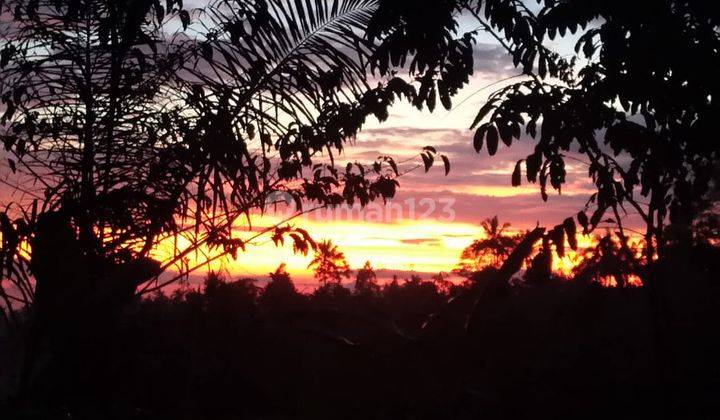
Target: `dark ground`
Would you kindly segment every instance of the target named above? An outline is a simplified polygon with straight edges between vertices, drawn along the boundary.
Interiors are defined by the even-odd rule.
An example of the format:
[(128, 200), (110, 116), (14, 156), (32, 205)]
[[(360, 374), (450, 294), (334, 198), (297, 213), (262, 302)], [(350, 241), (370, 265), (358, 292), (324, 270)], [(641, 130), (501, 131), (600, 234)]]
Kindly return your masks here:
[[(441, 291), (432, 283), (416, 279), (360, 293), (329, 285), (308, 296), (294, 293), (288, 284), (277, 283), (261, 292), (250, 281), (209, 282), (201, 292), (191, 291), (139, 301), (125, 308), (115, 324), (101, 331), (85, 331), (94, 350), (61, 356), (44, 351), (36, 370), (36, 377), (24, 399), (8, 398), (9, 381), (15, 377), (20, 349), (13, 337), (0, 337), (5, 418), (52, 419), (376, 419), (625, 418), (717, 418), (720, 414), (720, 344), (717, 335), (720, 312), (720, 283), (710, 274), (671, 282), (657, 288), (612, 289), (560, 280), (541, 285), (518, 285), (488, 292), (482, 281)], [(476, 296), (482, 296), (468, 331), (464, 327)]]

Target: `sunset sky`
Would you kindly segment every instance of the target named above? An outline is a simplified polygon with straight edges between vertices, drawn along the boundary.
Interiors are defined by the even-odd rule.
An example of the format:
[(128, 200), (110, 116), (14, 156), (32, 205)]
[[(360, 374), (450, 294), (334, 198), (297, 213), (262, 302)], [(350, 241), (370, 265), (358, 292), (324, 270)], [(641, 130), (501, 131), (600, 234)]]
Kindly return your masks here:
[[(483, 219), (498, 215), (501, 221), (511, 223), (514, 229), (523, 230), (538, 225), (553, 226), (582, 208), (593, 190), (587, 176), (587, 168), (580, 163), (568, 162), (568, 182), (561, 195), (554, 194), (546, 204), (542, 202), (537, 185), (526, 184), (516, 188), (511, 186), (510, 177), (516, 161), (527, 156), (535, 145), (528, 139), (516, 141), (510, 149), (502, 145), (495, 156), (490, 157), (485, 149), (478, 154), (473, 151), (470, 124), (489, 94), (503, 85), (520, 79), (510, 79), (518, 73), (502, 50), (488, 39), (482, 38), (475, 51), (475, 73), (469, 85), (454, 98), (452, 111), (447, 111), (440, 107), (433, 113), (417, 110), (408, 104), (398, 104), (392, 110), (390, 118), (381, 124), (372, 117), (353, 145), (348, 147), (342, 159), (350, 161), (371, 162), (381, 155), (391, 155), (399, 162), (418, 154), (424, 146), (430, 145), (449, 157), (452, 169), (448, 176), (444, 175), (442, 164), (437, 165), (426, 175), (421, 168), (401, 177), (399, 194), (387, 205), (377, 201), (361, 214), (357, 208), (348, 218), (347, 209), (328, 213), (324, 211), (294, 220), (294, 226), (306, 228), (316, 240), (331, 239), (344, 252), (352, 268), (360, 268), (368, 259), (382, 276), (388, 278), (395, 274), (406, 276), (412, 272), (427, 276), (441, 272), (449, 272), (456, 266), (460, 252), (475, 239), (483, 235), (479, 224)], [(290, 245), (279, 249), (267, 238), (262, 238), (235, 260), (221, 264), (232, 276), (265, 276), (283, 261), (299, 283), (312, 284), (312, 274), (306, 268), (310, 258), (293, 254)], [(269, 225), (282, 219), (281, 214), (267, 216), (255, 221), (255, 225)], [(567, 39), (556, 46), (561, 51), (571, 48), (572, 41)], [(415, 165), (406, 163), (405, 170)]]
[[(482, 235), (480, 221), (498, 214), (501, 222), (511, 222), (513, 229), (522, 230), (538, 225), (553, 226), (582, 208), (593, 190), (587, 177), (587, 168), (580, 162), (567, 161), (568, 182), (561, 195), (553, 194), (547, 203), (543, 203), (536, 185), (511, 186), (510, 177), (516, 161), (525, 157), (533, 150), (534, 143), (528, 139), (517, 140), (510, 149), (501, 144), (497, 154), (491, 158), (484, 149), (478, 155), (472, 148), (473, 132), (468, 129), (478, 110), (492, 92), (506, 84), (521, 80), (505, 52), (488, 36), (480, 34), (475, 50), (475, 72), (469, 84), (453, 100), (453, 109), (449, 112), (439, 106), (434, 113), (419, 111), (404, 102), (392, 108), (390, 118), (381, 124), (371, 116), (354, 144), (348, 146), (340, 160), (370, 162), (382, 155), (390, 155), (400, 162), (416, 156), (424, 146), (432, 146), (449, 158), (452, 170), (446, 177), (440, 162), (427, 175), (421, 168), (401, 176), (399, 194), (389, 203), (375, 202), (361, 214), (357, 209), (349, 215), (347, 209), (328, 213), (324, 211), (294, 220), (293, 225), (307, 229), (316, 240), (330, 239), (344, 252), (351, 266), (357, 269), (369, 260), (384, 279), (396, 274), (407, 276), (411, 271), (425, 276), (453, 270), (463, 248)], [(226, 269), (231, 277), (265, 277), (282, 262), (300, 283), (312, 284), (312, 274), (306, 268), (311, 256), (293, 255), (291, 246), (276, 248), (269, 237), (261, 237), (235, 259), (226, 261), (212, 267)], [(283, 219), (284, 214), (271, 214), (253, 219), (253, 226), (271, 226)], [(551, 46), (562, 54), (569, 52), (575, 42), (568, 37)], [(472, 21), (463, 17), (459, 34), (476, 28)], [(248, 237), (247, 226), (237, 226), (237, 234), (242, 237)], [(406, 170), (421, 162), (417, 157), (400, 168)], [(200, 6), (201, 2), (188, 2), (188, 7)]]

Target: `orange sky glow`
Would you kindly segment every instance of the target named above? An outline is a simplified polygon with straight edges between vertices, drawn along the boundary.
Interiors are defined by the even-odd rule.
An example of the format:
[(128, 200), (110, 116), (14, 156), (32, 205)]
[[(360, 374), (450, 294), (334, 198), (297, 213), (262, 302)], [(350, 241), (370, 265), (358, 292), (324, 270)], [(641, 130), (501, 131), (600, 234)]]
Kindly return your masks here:
[[(388, 205), (374, 202), (362, 216), (340, 212), (310, 215), (293, 220), (292, 225), (306, 229), (317, 240), (330, 239), (343, 251), (352, 269), (360, 268), (367, 260), (387, 277), (398, 272), (401, 277), (412, 272), (426, 276), (442, 272), (450, 272), (458, 265), (460, 252), (474, 240), (482, 237), (481, 221), (496, 215), (504, 222), (510, 222), (514, 231), (522, 231), (539, 225), (552, 227), (581, 209), (594, 190), (587, 177), (587, 167), (568, 161), (568, 183), (561, 195), (555, 195), (545, 204), (541, 199), (537, 185), (525, 183), (519, 187), (510, 186), (510, 176), (516, 161), (525, 157), (535, 145), (528, 139), (521, 140), (509, 148), (502, 146), (495, 156), (490, 157), (484, 149), (479, 155), (472, 148), (472, 133), (468, 128), (476, 113), (493, 90), (502, 85), (496, 83), (511, 74), (511, 64), (498, 57), (492, 70), (478, 71), (468, 86), (457, 95), (453, 110), (418, 111), (407, 104), (398, 104), (392, 110), (389, 120), (381, 124), (372, 119), (339, 159), (341, 165), (346, 161), (372, 161), (380, 155), (391, 155), (399, 161), (415, 156), (424, 146), (430, 145), (449, 157), (452, 169), (448, 176), (444, 176), (442, 165), (433, 168), (426, 174), (418, 170), (401, 177), (398, 195), (391, 203), (399, 213), (386, 212)], [(289, 272), (301, 283), (312, 284), (312, 272), (306, 268), (312, 256), (294, 255), (290, 243), (277, 248), (266, 235), (255, 241), (235, 259), (225, 259), (208, 266), (214, 270), (222, 269), (231, 277), (265, 277), (281, 263), (285, 263)], [(570, 251), (566, 257), (555, 262), (556, 270), (567, 273), (577, 262), (577, 256)], [(253, 217), (253, 226), (270, 226), (282, 219), (271, 215)], [(238, 226), (236, 230), (241, 238), (249, 236), (246, 226)], [(591, 241), (590, 237), (579, 237), (580, 247), (586, 247)]]
[[(507, 56), (491, 44), (480, 44), (476, 53), (476, 71), (469, 84), (455, 97), (453, 110), (418, 111), (409, 104), (401, 103), (392, 108), (390, 118), (382, 124), (371, 117), (357, 138), (349, 144), (336, 162), (342, 166), (346, 162), (372, 162), (381, 155), (392, 155), (398, 162), (414, 158), (426, 145), (449, 157), (452, 169), (446, 177), (441, 163), (425, 174), (420, 168), (401, 177), (397, 197), (388, 204), (377, 202), (364, 211), (311, 214), (291, 221), (293, 225), (307, 230), (316, 241), (330, 239), (343, 251), (352, 268), (358, 269), (368, 260), (386, 278), (395, 274), (406, 276), (413, 272), (425, 276), (452, 271), (457, 265), (461, 251), (474, 240), (483, 237), (480, 221), (498, 215), (501, 222), (509, 222), (516, 233), (539, 225), (551, 227), (580, 211), (594, 190), (587, 177), (587, 167), (576, 161), (567, 161), (567, 184), (560, 195), (554, 194), (546, 204), (541, 199), (537, 185), (525, 183), (519, 187), (511, 187), (510, 178), (515, 163), (532, 152), (535, 143), (529, 139), (521, 139), (508, 148), (502, 145), (495, 156), (488, 156), (486, 149), (477, 154), (472, 147), (473, 132), (468, 129), (478, 110), (494, 90), (519, 79), (512, 77), (516, 72)], [(222, 259), (196, 272), (194, 277), (203, 276), (209, 269), (225, 271), (230, 278), (247, 277), (264, 278), (283, 262), (300, 283), (313, 284), (312, 273), (306, 268), (312, 256), (295, 255), (290, 244), (278, 248), (267, 234), (253, 241), (235, 258)], [(271, 214), (252, 216), (252, 226), (271, 226), (282, 220), (281, 215)], [(555, 263), (558, 270), (568, 273), (576, 258), (572, 253)], [(155, 257), (162, 260), (172, 255), (172, 243), (168, 241), (155, 250)], [(241, 221), (235, 228), (239, 238), (246, 238), (253, 235)], [(581, 247), (590, 244), (590, 238), (580, 237)]]
[[(537, 225), (552, 226), (581, 210), (593, 190), (587, 178), (587, 168), (568, 161), (568, 183), (561, 195), (555, 195), (546, 204), (541, 200), (537, 185), (524, 183), (520, 188), (510, 186), (510, 176), (516, 161), (525, 157), (535, 145), (528, 139), (521, 140), (509, 148), (502, 146), (495, 156), (490, 157), (484, 149), (479, 155), (472, 148), (472, 133), (468, 128), (476, 113), (493, 90), (501, 86), (496, 83), (509, 75), (511, 65), (500, 58), (492, 71), (478, 71), (467, 87), (458, 94), (452, 110), (419, 111), (407, 104), (398, 104), (392, 110), (389, 120), (381, 124), (372, 119), (339, 159), (340, 165), (347, 161), (369, 162), (381, 155), (391, 155), (398, 161), (413, 157), (425, 146), (430, 145), (449, 157), (452, 169), (448, 176), (444, 176), (442, 164), (433, 168), (426, 174), (420, 169), (401, 177), (398, 195), (390, 204), (373, 203), (364, 213), (341, 211), (313, 214), (293, 220), (292, 225), (306, 229), (317, 240), (330, 239), (343, 251), (352, 268), (357, 269), (368, 261), (387, 278), (397, 273), (401, 278), (413, 272), (424, 276), (451, 271), (458, 265), (460, 252), (474, 240), (482, 237), (481, 221), (496, 215), (504, 222), (510, 222), (514, 231), (523, 231)], [(300, 284), (313, 285), (312, 272), (306, 268), (312, 256), (294, 255), (290, 243), (277, 247), (267, 235), (254, 241), (234, 259), (222, 259), (198, 271), (196, 275), (202, 276), (209, 269), (225, 271), (229, 277), (265, 277), (283, 262)], [(567, 273), (577, 262), (577, 256), (571, 251), (566, 257), (555, 262), (556, 270)], [(277, 215), (269, 214), (264, 216), (254, 215), (251, 222), (255, 226), (271, 226), (283, 218)], [(244, 238), (251, 236), (245, 224), (236, 226), (237, 237)], [(172, 253), (171, 244), (158, 249), (158, 259)], [(580, 247), (588, 246), (591, 238), (580, 237)], [(395, 213), (387, 209), (394, 205)]]

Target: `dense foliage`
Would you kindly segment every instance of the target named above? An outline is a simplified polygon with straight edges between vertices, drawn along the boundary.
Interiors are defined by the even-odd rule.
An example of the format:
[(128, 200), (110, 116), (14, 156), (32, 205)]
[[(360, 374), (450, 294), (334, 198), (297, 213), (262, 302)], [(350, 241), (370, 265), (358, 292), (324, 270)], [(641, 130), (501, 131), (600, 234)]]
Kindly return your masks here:
[[(690, 416), (717, 404), (717, 343), (708, 333), (717, 321), (718, 142), (714, 141), (720, 64), (720, 16), (711, 2), (671, 0), (609, 1), (513, 0), (214, 0), (201, 9), (187, 10), (179, 0), (0, 0), (0, 137), (12, 179), (2, 179), (16, 192), (0, 214), (0, 314), (19, 350), (14, 411), (32, 417), (208, 418), (247, 417), (338, 417), (378, 418), (409, 417), (501, 418), (561, 412), (578, 417), (588, 407), (611, 400), (605, 414), (622, 407), (628, 414)], [(468, 248), (465, 285), (453, 286), (441, 275), (428, 282), (416, 276), (381, 287), (370, 264), (359, 271), (354, 292), (340, 284), (350, 271), (342, 253), (329, 242), (316, 243), (309, 232), (286, 223), (259, 230), (278, 244), (290, 240), (296, 252), (316, 254), (312, 264), (324, 285), (309, 297), (298, 293), (282, 265), (262, 291), (249, 279), (228, 283), (212, 275), (202, 291), (184, 290), (171, 298), (139, 299), (219, 258), (238, 255), (248, 245), (233, 229), (279, 197), (290, 198), (297, 210), (393, 198), (404, 171), (390, 155), (368, 162), (335, 161), (371, 116), (384, 122), (396, 100), (407, 100), (419, 109), (452, 108), (452, 99), (474, 73), (473, 48), (482, 31), (497, 40), (522, 74), (491, 95), (472, 123), (474, 149), (492, 154), (522, 138), (532, 138), (534, 151), (515, 165), (510, 184), (537, 183), (543, 201), (567, 183), (566, 160), (585, 164), (596, 189), (584, 209), (552, 226), (509, 239), (496, 218), (487, 222), (487, 234)], [(578, 248), (577, 236), (602, 228), (613, 230), (584, 253), (573, 282), (560, 282), (551, 272), (553, 257)], [(448, 174), (450, 163), (429, 145), (418, 153), (416, 167), (428, 171), (439, 156)], [(564, 57), (552, 49), (554, 40), (577, 36), (575, 53)], [(643, 221), (642, 243), (635, 247), (629, 235), (632, 217)], [(161, 242), (173, 243), (172, 255), (158, 262), (156, 250)], [(181, 273), (163, 283), (158, 276), (174, 265)], [(477, 23), (477, 30), (460, 33), (460, 18)], [(596, 287), (610, 276), (620, 288)], [(643, 288), (625, 288), (637, 276)], [(524, 266), (523, 281), (512, 281)]]
[[(719, 15), (705, 2), (668, 1), (596, 2), (548, 1), (539, 12), (528, 17), (532, 36), (538, 43), (571, 33), (580, 35), (572, 59), (556, 56), (549, 60), (543, 54), (528, 50), (519, 58), (531, 78), (508, 86), (493, 94), (473, 124), (478, 127), (475, 140), (478, 151), (484, 144), (491, 155), (497, 150), (499, 140), (510, 146), (514, 138), (520, 138), (523, 126), (527, 135), (537, 140), (534, 153), (517, 163), (512, 179), (513, 185), (521, 185), (523, 162), (527, 180), (539, 184), (543, 200), (548, 200), (548, 186), (560, 192), (566, 181), (565, 163), (569, 153), (575, 151), (584, 157), (588, 172), (597, 189), (588, 202), (585, 211), (578, 213), (577, 219), (586, 234), (602, 224), (615, 226), (625, 236), (624, 221), (633, 216), (645, 225), (645, 264), (663, 255), (671, 239), (665, 237), (666, 226), (672, 225), (675, 232), (673, 240), (690, 242), (691, 226), (712, 203), (713, 193), (718, 183), (718, 150), (712, 125), (718, 117), (716, 71), (720, 63)], [(556, 247), (562, 248), (565, 236), (575, 236), (574, 222), (568, 219), (562, 228), (557, 228), (549, 234)]]
[[(717, 410), (717, 339), (709, 334), (717, 323), (720, 291), (714, 277), (687, 273), (671, 285), (666, 304), (673, 319), (662, 332), (674, 343), (670, 375), (663, 379), (657, 365), (657, 348), (652, 328), (653, 311), (643, 289), (606, 288), (580, 282), (555, 282), (532, 286), (520, 285), (494, 289), (486, 272), (473, 281), (444, 291), (432, 281), (414, 278), (389, 283), (371, 292), (366, 289), (353, 291), (339, 286), (305, 295), (296, 291), (289, 276), (280, 269), (265, 288), (250, 279), (226, 281), (216, 275), (209, 276), (202, 287), (188, 287), (169, 296), (157, 294), (127, 306), (121, 323), (112, 329), (93, 330), (91, 340), (107, 342), (102, 351), (67, 356), (33, 388), (33, 398), (0, 407), (0, 411), (23, 418), (214, 419), (237, 418), (336, 418), (379, 419), (401, 417), (430, 419), (451, 417), (456, 419), (526, 417), (542, 418), (673, 417), (697, 417)], [(18, 370), (11, 357), (16, 340), (0, 334), (0, 351), (8, 381)], [(485, 299), (470, 334), (466, 333), (465, 324), (473, 300), (464, 297), (467, 292), (478, 293)]]

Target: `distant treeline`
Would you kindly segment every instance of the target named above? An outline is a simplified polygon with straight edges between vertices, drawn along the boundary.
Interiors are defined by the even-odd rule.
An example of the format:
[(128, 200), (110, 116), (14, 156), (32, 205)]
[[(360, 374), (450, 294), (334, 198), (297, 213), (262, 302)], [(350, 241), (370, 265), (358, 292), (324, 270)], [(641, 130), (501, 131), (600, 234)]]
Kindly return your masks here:
[[(211, 272), (200, 289), (188, 288), (137, 300), (125, 308), (114, 324), (97, 323), (98, 330), (83, 332), (83, 340), (69, 340), (63, 351), (61, 329), (53, 334), (55, 354), (42, 354), (29, 401), (6, 400), (5, 409), (16, 418), (191, 419), (260, 419), (291, 418), (407, 419), (544, 418), (664, 418), (693, 418), (718, 411), (720, 384), (719, 341), (712, 333), (720, 320), (720, 285), (711, 272), (665, 267), (669, 281), (656, 288), (607, 288), (595, 283), (551, 279), (543, 283), (494, 283), (495, 269), (479, 271), (461, 286), (415, 277), (378, 286), (365, 271), (359, 271), (360, 284), (353, 290), (330, 281), (308, 295), (297, 292), (288, 273), (279, 268), (263, 289), (250, 279), (226, 280)], [(78, 341), (94, 348), (92, 353), (77, 348)]]

